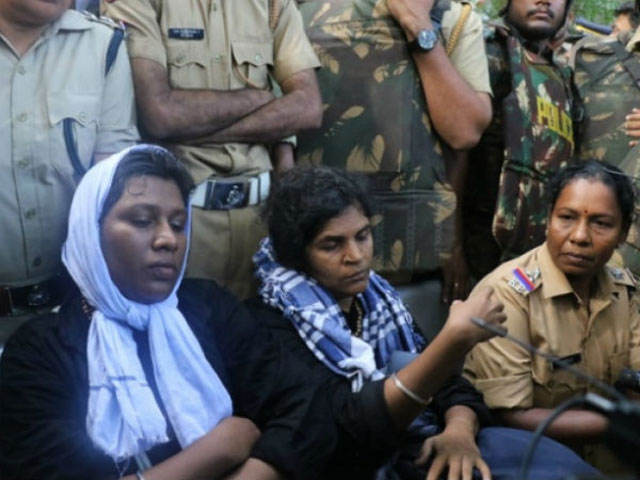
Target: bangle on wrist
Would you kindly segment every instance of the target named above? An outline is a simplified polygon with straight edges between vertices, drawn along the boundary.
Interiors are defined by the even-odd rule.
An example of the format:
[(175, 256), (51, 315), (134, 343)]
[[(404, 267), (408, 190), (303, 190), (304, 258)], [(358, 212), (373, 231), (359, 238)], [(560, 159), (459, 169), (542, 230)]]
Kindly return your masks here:
[(432, 398), (425, 399), (412, 391), (402, 383), (398, 376), (394, 372), (391, 377), (396, 387), (407, 397), (417, 403), (421, 405), (426, 406), (430, 404)]
[(145, 476), (144, 478), (142, 471), (138, 471), (135, 473), (136, 479), (137, 480), (145, 480)]

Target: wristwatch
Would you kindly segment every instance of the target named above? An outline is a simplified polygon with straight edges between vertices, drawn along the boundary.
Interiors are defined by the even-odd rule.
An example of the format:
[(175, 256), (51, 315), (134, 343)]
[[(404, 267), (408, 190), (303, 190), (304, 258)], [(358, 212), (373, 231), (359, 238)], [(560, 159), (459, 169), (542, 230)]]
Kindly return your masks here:
[(424, 29), (419, 31), (417, 35), (416, 39), (409, 43), (409, 50), (412, 52), (429, 52), (434, 48), (438, 41), (438, 28), (432, 29)]

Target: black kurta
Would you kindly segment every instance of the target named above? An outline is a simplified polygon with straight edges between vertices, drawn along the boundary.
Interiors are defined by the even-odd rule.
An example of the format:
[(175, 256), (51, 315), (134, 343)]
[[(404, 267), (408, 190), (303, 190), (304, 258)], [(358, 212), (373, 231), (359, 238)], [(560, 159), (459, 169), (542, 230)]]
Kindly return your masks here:
[[(119, 465), (92, 445), (85, 427), (88, 399), (87, 341), (89, 321), (82, 312), (79, 295), (63, 305), (58, 314), (47, 315), (27, 323), (8, 341), (0, 365), (0, 477), (4, 480), (53, 479), (111, 479), (137, 471), (134, 460), (127, 465)], [(316, 478), (336, 444), (336, 433), (324, 392), (306, 378), (306, 368), (300, 368), (277, 343), (271, 341), (269, 332), (253, 319), (235, 298), (212, 282), (190, 280), (184, 282), (179, 293), (179, 307), (200, 343), (207, 358), (229, 391), (233, 401), (234, 415), (246, 417), (254, 421), (263, 433), (252, 449), (252, 456), (271, 464), (291, 478)], [(171, 441), (146, 452), (154, 465), (178, 452), (179, 447), (171, 431)], [(146, 333), (135, 333), (140, 357), (151, 386), (155, 390), (151, 368)]]

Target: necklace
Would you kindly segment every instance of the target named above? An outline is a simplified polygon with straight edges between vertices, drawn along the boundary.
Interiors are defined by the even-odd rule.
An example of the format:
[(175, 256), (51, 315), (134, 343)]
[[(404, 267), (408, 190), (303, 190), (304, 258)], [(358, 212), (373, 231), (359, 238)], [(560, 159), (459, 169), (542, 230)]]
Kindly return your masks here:
[(354, 298), (353, 305), (355, 312), (355, 329), (352, 334), (357, 337), (362, 337), (364, 311), (357, 298)]

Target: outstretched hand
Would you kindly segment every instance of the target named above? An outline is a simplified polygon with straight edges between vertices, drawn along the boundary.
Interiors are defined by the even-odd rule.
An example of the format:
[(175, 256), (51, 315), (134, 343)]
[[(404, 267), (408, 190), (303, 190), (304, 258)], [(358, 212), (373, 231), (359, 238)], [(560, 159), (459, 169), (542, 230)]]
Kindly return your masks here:
[(488, 340), (496, 334), (481, 328), (471, 322), (471, 318), (475, 317), (482, 318), (487, 323), (499, 326), (506, 321), (506, 316), (503, 312), (504, 304), (495, 297), (492, 287), (486, 287), (471, 296), (465, 301), (454, 301), (451, 306), (449, 316), (443, 329), (447, 329), (452, 333), (453, 337), (465, 342), (470, 349), (477, 343)]
[(625, 120), (625, 125), (626, 134), (632, 139), (628, 142), (630, 147), (634, 147), (638, 142), (637, 138), (640, 138), (640, 109), (634, 107), (631, 112), (626, 116)]
[(466, 431), (460, 432), (453, 429), (446, 429), (441, 434), (427, 439), (423, 444), (419, 455), (415, 461), (416, 465), (424, 465), (433, 457), (432, 463), (425, 480), (438, 480), (446, 469), (448, 472), (447, 480), (471, 480), (474, 468), (478, 468), (483, 480), (491, 480), (490, 469), (482, 458), (473, 436)]

